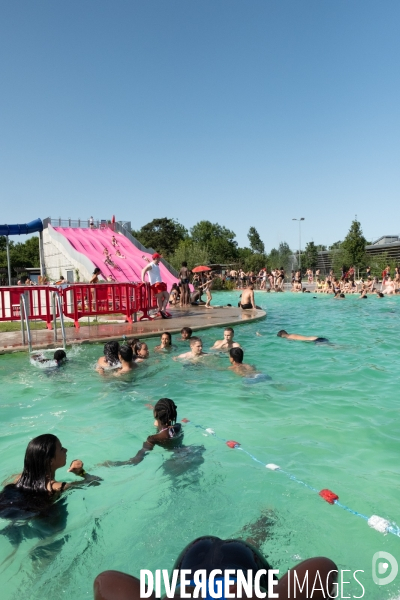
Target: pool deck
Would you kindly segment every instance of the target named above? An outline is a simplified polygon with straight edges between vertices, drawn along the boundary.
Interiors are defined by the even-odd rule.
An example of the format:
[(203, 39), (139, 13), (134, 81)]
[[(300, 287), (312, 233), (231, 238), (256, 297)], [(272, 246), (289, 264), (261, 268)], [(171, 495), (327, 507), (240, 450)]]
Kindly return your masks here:
[[(194, 331), (221, 326), (236, 326), (264, 319), (267, 313), (262, 310), (243, 310), (233, 307), (216, 307), (208, 310), (202, 306), (187, 308), (169, 308), (172, 319), (156, 319), (152, 321), (144, 321), (133, 323), (106, 323), (87, 326), (82, 324), (78, 330), (74, 327), (66, 327), (67, 345), (104, 342), (111, 340), (121, 340), (122, 336), (144, 338), (159, 336), (163, 331), (168, 331), (174, 334), (179, 333), (183, 326), (188, 326)], [(31, 330), (32, 344), (34, 350), (61, 347), (62, 343), (61, 329), (57, 329), (58, 340), (54, 342), (54, 331), (42, 329), (43, 330)], [(28, 344), (22, 345), (22, 336), (20, 331), (0, 332), (0, 354), (28, 351)]]

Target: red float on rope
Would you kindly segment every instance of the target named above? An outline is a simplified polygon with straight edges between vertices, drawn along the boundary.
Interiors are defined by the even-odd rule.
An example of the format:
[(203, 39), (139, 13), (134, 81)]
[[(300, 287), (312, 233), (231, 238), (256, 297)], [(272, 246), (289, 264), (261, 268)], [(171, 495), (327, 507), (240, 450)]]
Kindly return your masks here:
[(339, 499), (339, 496), (335, 494), (335, 493), (328, 489), (324, 489), (319, 492), (320, 496), (330, 504), (334, 504), (335, 501)]
[(231, 448), (235, 448), (240, 446), (240, 443), (237, 442), (232, 440), (230, 440), (226, 442), (226, 445)]
[(188, 419), (184, 418), (180, 421), (184, 422), (182, 423), (186, 423), (190, 422)]

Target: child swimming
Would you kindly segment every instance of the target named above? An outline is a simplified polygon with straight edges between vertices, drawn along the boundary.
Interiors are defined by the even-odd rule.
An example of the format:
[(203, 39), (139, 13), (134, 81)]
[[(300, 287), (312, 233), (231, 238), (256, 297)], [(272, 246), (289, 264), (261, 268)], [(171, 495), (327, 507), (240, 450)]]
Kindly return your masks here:
[[(67, 359), (65, 351), (59, 349), (54, 352), (53, 359), (48, 359), (42, 354), (32, 354), (30, 358), (34, 361), (44, 365), (44, 366), (61, 366)], [(54, 360), (57, 363), (54, 365)]]
[(155, 405), (153, 413), (155, 420), (154, 425), (157, 429), (157, 433), (148, 437), (143, 446), (134, 457), (126, 461), (106, 461), (102, 466), (112, 466), (135, 465), (141, 462), (147, 453), (153, 449), (155, 445), (159, 445), (165, 448), (171, 449), (176, 447), (181, 444), (183, 436), (183, 431), (180, 423), (176, 423), (177, 415), (177, 407), (172, 399), (166, 398), (161, 398)]

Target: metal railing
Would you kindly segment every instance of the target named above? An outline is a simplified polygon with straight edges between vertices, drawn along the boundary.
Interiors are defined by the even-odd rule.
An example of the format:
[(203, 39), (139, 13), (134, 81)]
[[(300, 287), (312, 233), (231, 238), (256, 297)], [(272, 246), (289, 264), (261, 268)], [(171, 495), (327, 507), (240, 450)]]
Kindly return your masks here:
[(27, 307), (27, 303), (25, 294), (21, 294), (20, 299), (20, 312), (21, 326), (22, 340), (22, 344), (25, 345), (25, 326), (26, 328), (29, 352), (32, 352), (32, 341), (29, 320), (29, 313)]
[(64, 318), (61, 301), (58, 292), (53, 292), (52, 297), (52, 301), (54, 332), (54, 341), (57, 341), (57, 308), (60, 319), (60, 323), (63, 343), (63, 348), (66, 349), (66, 333), (65, 329)]

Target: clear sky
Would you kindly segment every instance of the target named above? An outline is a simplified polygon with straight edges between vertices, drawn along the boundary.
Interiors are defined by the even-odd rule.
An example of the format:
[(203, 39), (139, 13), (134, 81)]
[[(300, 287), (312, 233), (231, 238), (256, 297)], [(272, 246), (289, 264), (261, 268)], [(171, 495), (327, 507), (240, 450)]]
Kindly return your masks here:
[(112, 218), (131, 220), (134, 230), (157, 217), (175, 217), (188, 228), (204, 218), (233, 229), (240, 245), (246, 245), (249, 226), (256, 226), (268, 250), (284, 241), (298, 248), (298, 225), (291, 218), (303, 216), (302, 241), (329, 244), (344, 238), (356, 214), (367, 238), (400, 233), (399, 217), (400, 165), (400, 1), (394, 0), (108, 0), (17, 0), (0, 4), (0, 194), (2, 223), (24, 223), (39, 217)]

